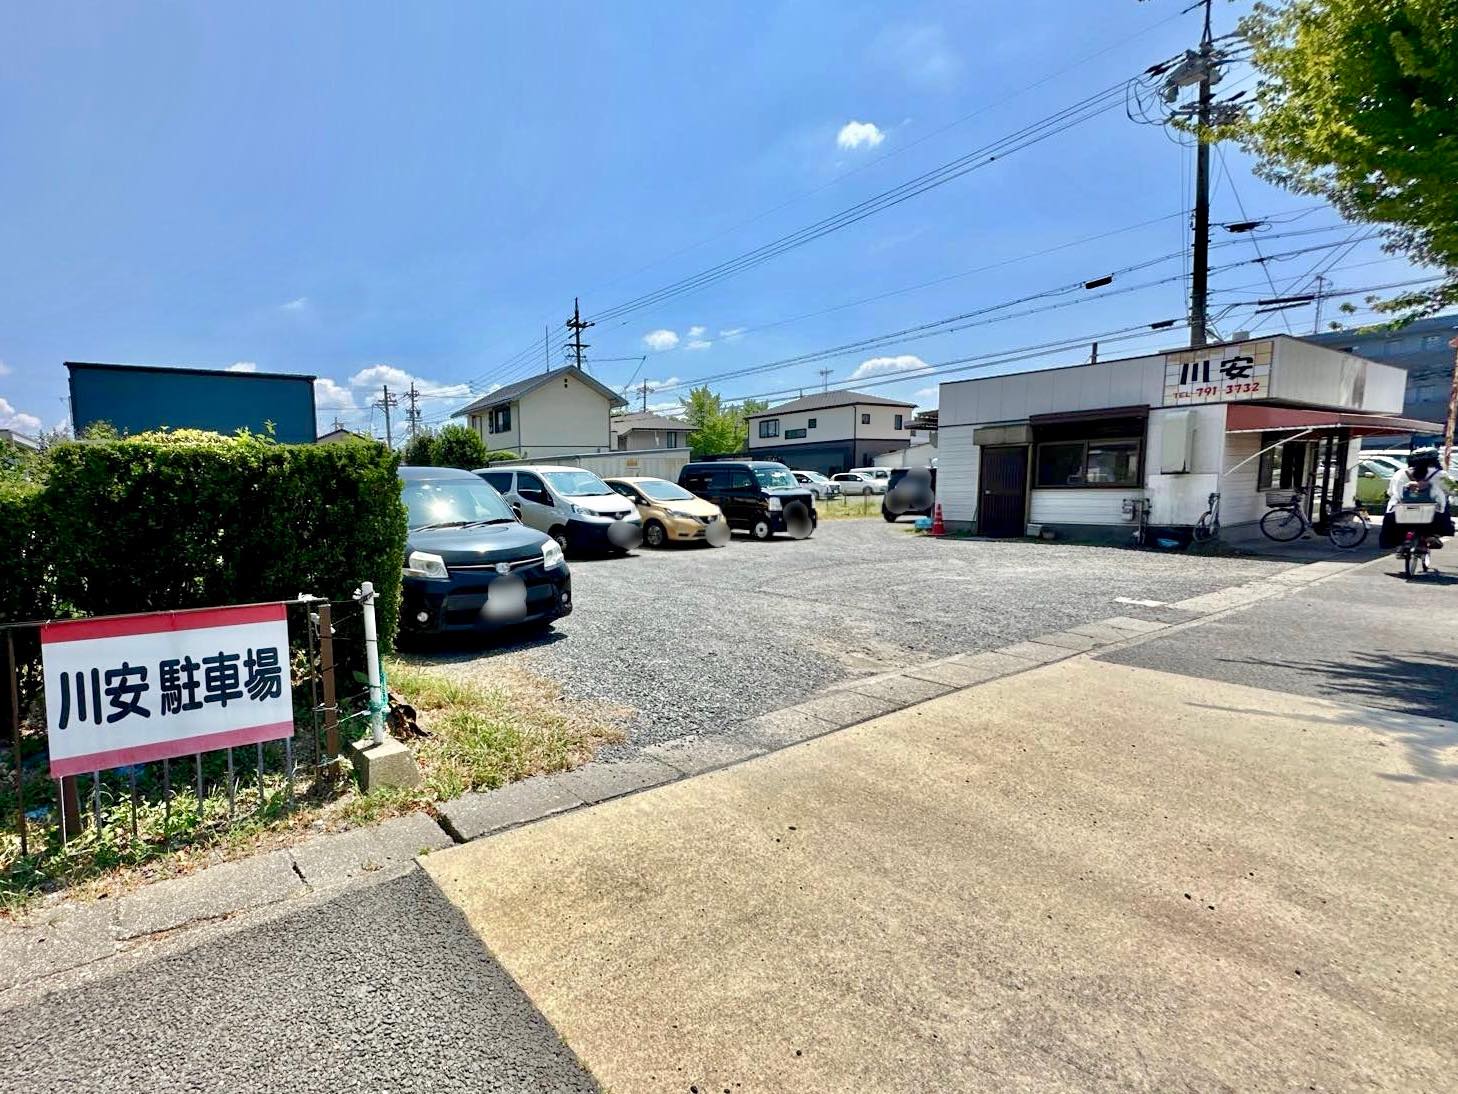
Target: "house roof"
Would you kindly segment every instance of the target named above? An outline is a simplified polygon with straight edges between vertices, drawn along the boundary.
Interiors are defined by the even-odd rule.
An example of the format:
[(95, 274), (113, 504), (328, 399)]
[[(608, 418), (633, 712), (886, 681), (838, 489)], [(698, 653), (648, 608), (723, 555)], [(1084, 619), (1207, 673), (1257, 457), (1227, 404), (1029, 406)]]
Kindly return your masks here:
[(627, 405), (626, 399), (584, 371), (577, 369), (575, 365), (567, 365), (499, 388), (480, 397), (453, 413), (451, 417), (461, 417), (471, 412), (514, 401), (559, 377), (574, 372), (579, 380), (608, 398), (611, 406)]
[(851, 405), (878, 405), (915, 408), (914, 403), (846, 390), (839, 390), (812, 394), (755, 414), (746, 415), (746, 420), (800, 411), (818, 410)]
[(611, 423), (614, 433), (624, 433), (636, 429), (691, 431), (693, 427), (683, 420), (670, 418), (649, 412), (638, 412), (612, 416)]

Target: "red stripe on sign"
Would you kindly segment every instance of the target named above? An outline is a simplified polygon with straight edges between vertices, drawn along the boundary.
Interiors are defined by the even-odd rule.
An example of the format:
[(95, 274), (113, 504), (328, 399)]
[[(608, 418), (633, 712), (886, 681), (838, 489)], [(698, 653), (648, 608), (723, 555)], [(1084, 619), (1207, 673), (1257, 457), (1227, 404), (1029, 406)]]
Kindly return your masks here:
[(115, 767), (173, 758), (226, 748), (258, 743), (290, 737), (294, 731), (293, 721), (287, 721), (115, 749), (84, 755), (50, 760), (50, 771), (53, 778), (108, 770)]
[(262, 604), (116, 616), (52, 622), (41, 625), (42, 644), (181, 631), (284, 620), (287, 612), (283, 603)]

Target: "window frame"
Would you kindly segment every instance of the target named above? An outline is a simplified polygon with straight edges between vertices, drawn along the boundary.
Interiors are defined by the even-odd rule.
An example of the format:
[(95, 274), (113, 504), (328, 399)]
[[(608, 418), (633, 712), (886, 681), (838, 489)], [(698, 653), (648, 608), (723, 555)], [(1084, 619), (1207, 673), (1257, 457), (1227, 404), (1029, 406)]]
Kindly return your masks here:
[(768, 418), (766, 419), (760, 419), (758, 425), (758, 439), (775, 439), (780, 437), (780, 420), (777, 418)]
[(491, 407), (488, 412), (487, 419), (488, 434), (509, 433), (512, 428), (511, 403)]
[(899, 413), (894, 415), (894, 428), (899, 431), (904, 428), (904, 415)]
[(868, 412), (862, 412), (860, 416), (860, 425), (871, 425), (871, 414)]
[[(1101, 438), (1068, 438), (1040, 441), (1033, 446), (1031, 489), (1044, 490), (1122, 490), (1141, 489), (1144, 485), (1144, 437), (1127, 435)], [(1132, 480), (1115, 482), (1088, 482), (1090, 448), (1126, 445), (1132, 446), (1134, 454), (1134, 475)], [(1068, 448), (1074, 446), (1081, 447), (1080, 482), (1043, 483), (1041, 473), (1044, 449), (1055, 447)]]
[(805, 439), (807, 436), (807, 428), (786, 429), (783, 435), (785, 440), (798, 439)]
[(817, 420), (814, 416), (807, 419), (807, 429), (813, 429), (817, 427)]

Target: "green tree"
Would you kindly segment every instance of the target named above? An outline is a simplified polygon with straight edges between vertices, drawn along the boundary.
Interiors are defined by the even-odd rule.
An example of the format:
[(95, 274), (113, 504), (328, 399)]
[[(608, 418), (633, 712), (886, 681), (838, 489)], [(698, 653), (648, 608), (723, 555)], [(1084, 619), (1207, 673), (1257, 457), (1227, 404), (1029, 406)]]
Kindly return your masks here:
[(1260, 79), (1251, 116), (1233, 127), (1233, 136), (1258, 159), (1258, 174), (1285, 188), (1326, 198), (1349, 220), (1383, 225), (1388, 250), (1442, 271), (1442, 284), (1389, 299), (1381, 307), (1416, 317), (1458, 302), (1458, 47), (1458, 0), (1289, 0), (1283, 4), (1260, 2), (1242, 23)]
[(689, 446), (694, 456), (703, 456), (727, 454), (741, 451), (748, 437), (739, 408), (725, 405), (721, 397), (705, 386), (692, 389), (684, 403), (684, 418), (692, 428), (689, 438)]
[(434, 466), (453, 467), (471, 470), (481, 467), (489, 461), (490, 454), (484, 442), (476, 431), (464, 425), (450, 424), (441, 428), (435, 436), (431, 451)]
[(429, 429), (421, 429), (405, 443), (402, 449), (402, 463), (407, 466), (435, 466), (435, 449), (436, 439), (434, 431)]

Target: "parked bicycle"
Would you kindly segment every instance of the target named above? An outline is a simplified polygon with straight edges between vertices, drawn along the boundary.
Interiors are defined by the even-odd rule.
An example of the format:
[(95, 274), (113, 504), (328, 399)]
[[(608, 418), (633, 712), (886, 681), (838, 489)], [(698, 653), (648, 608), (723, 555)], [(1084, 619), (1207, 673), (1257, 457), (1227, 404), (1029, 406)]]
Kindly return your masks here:
[(1217, 492), (1209, 494), (1207, 502), (1208, 507), (1206, 512), (1200, 516), (1192, 529), (1192, 537), (1197, 542), (1207, 542), (1217, 537), (1220, 529), (1220, 520), (1219, 511), (1221, 495)]
[(1279, 542), (1289, 542), (1308, 534), (1322, 531), (1335, 547), (1345, 550), (1354, 549), (1365, 540), (1370, 529), (1370, 522), (1366, 511), (1357, 507), (1344, 508), (1331, 513), (1323, 504), (1323, 521), (1318, 525), (1308, 517), (1303, 504), (1304, 490), (1267, 494), (1267, 501), (1271, 508), (1260, 520), (1261, 531), (1267, 538)]

